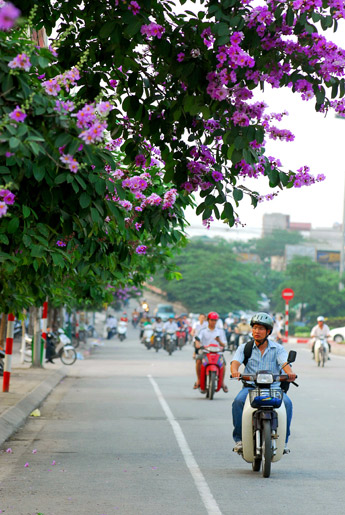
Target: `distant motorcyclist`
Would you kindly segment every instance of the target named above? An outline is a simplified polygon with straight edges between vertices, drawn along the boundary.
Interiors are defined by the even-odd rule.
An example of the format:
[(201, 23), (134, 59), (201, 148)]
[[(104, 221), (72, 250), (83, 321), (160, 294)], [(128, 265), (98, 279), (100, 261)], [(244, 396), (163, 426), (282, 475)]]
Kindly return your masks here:
[(235, 342), (236, 347), (238, 347), (241, 334), (242, 335), (251, 334), (252, 330), (252, 329), (245, 316), (241, 316), (240, 322), (239, 322), (235, 328), (236, 337)]
[(326, 339), (329, 349), (329, 354), (331, 351), (331, 346), (328, 340), (330, 336), (330, 329), (327, 324), (325, 324), (324, 320), (325, 320), (323, 316), (318, 316), (317, 319), (317, 325), (315, 325), (312, 329), (310, 335), (312, 339), (313, 337), (312, 344), (312, 356), (314, 360), (314, 352), (316, 340), (320, 338), (320, 337), (324, 337)]
[[(200, 382), (200, 377), (202, 362), (203, 354), (202, 350), (200, 353), (201, 348), (206, 346), (212, 343), (216, 343), (224, 349), (226, 345), (224, 334), (224, 330), (216, 327), (219, 317), (218, 313), (214, 312), (210, 312), (207, 317), (208, 325), (207, 327), (202, 329), (199, 334), (195, 339), (195, 348), (199, 350), (196, 356), (196, 370), (197, 380), (195, 383), (193, 388), (195, 389), (199, 388)], [(226, 362), (221, 354), (219, 358), (226, 367)], [(224, 392), (228, 392), (227, 386), (223, 383), (222, 387)], [(223, 377), (225, 377), (225, 372)]]
[(172, 335), (172, 334), (176, 335), (176, 333), (179, 329), (177, 324), (173, 315), (171, 315), (168, 320), (168, 321), (164, 323), (163, 329), (164, 333), (164, 340), (163, 338), (164, 344), (164, 348), (166, 345), (166, 339), (165, 335), (169, 334)]
[(112, 338), (116, 333), (117, 331), (117, 327), (118, 323), (117, 322), (117, 318), (114, 316), (109, 314), (107, 317), (106, 323), (107, 337), (108, 340)]

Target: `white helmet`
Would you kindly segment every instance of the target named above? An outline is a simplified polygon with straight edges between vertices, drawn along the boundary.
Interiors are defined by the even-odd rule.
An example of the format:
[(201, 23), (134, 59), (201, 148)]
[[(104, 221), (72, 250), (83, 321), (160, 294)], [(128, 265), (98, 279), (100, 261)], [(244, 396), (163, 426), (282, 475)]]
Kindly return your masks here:
[(317, 322), (323, 321), (322, 322), (325, 320), (323, 316), (319, 316), (318, 318), (317, 316)]

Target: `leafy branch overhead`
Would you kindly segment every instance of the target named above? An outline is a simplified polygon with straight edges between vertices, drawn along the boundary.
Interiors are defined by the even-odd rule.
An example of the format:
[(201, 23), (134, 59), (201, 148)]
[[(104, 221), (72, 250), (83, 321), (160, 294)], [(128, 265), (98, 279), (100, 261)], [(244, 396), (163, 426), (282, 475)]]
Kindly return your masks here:
[(59, 49), (59, 61), (72, 68), (84, 52), (88, 51), (87, 70), (80, 82), (83, 86), (78, 94), (92, 100), (101, 92), (116, 97), (116, 108), (111, 112), (110, 129), (113, 137), (122, 137), (128, 164), (140, 153), (150, 160), (150, 153), (145, 147), (145, 140), (159, 148), (165, 164), (165, 177), (188, 195), (198, 191), (203, 199), (198, 210), (205, 220), (213, 216), (233, 225), (239, 216), (237, 210), (244, 194), (250, 196), (253, 206), (265, 198), (272, 198), (276, 192), (264, 195), (245, 187), (245, 179), (266, 176), (269, 188), (286, 188), (299, 187), (323, 180), (324, 175), (312, 176), (307, 166), (292, 171), (284, 168), (279, 159), (265, 155), (265, 142), (270, 138), (291, 142), (295, 137), (287, 130), (276, 127), (286, 113), (269, 113), (264, 102), (255, 100), (255, 91), (267, 87), (288, 88), (306, 100), (314, 101), (316, 110), (325, 113), (331, 108), (341, 115), (345, 112), (344, 51), (326, 40), (322, 32), (329, 29), (337, 30), (339, 20), (344, 18), (344, 3), (336, 0), (300, 2), (273, 0), (262, 1), (260, 6), (250, 0), (210, 0), (187, 10), (183, 2), (149, 0), (133, 1), (102, 1), (96, 10), (91, 2), (86, 2), (82, 9), (76, 4), (62, 2), (57, 9), (54, 3), (26, 1), (26, 14), (37, 3), (35, 25), (46, 29), (50, 36), (59, 18), (58, 34), (71, 30)]

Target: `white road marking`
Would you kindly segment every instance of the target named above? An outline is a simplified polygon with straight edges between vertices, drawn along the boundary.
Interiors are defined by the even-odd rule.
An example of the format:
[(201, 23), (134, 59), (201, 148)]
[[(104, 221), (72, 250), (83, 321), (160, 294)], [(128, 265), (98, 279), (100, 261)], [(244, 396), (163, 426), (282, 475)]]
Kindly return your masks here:
[(176, 439), (186, 463), (187, 466), (194, 480), (197, 489), (208, 514), (213, 515), (222, 515), (220, 510), (200, 469), (187, 442), (180, 425), (176, 420), (169, 406), (165, 400), (163, 395), (160, 390), (158, 385), (150, 374), (148, 376), (162, 408), (174, 432)]

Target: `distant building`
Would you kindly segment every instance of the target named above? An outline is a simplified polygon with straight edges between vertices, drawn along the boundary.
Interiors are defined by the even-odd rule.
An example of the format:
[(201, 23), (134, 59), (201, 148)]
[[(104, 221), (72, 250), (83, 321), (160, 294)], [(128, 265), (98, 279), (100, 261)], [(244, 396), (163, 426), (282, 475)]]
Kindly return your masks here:
[(313, 229), (311, 223), (303, 222), (290, 222), (290, 216), (279, 213), (273, 213), (271, 214), (264, 214), (263, 218), (263, 222), (262, 233), (264, 237), (270, 234), (275, 230), (285, 230), (303, 232), (309, 232)]
[(280, 256), (272, 256), (271, 261), (271, 268), (280, 271), (285, 269), (287, 264), (296, 256), (302, 256), (311, 258), (315, 262), (317, 262), (335, 270), (339, 270), (340, 266), (340, 257), (342, 241), (342, 225), (336, 224), (330, 228), (317, 228), (313, 229), (311, 224), (306, 222), (290, 222), (290, 216), (279, 213), (272, 214), (264, 214), (263, 221), (262, 233), (264, 237), (270, 234), (276, 229), (301, 232), (306, 240), (296, 245), (285, 245), (285, 255), (282, 259)]

